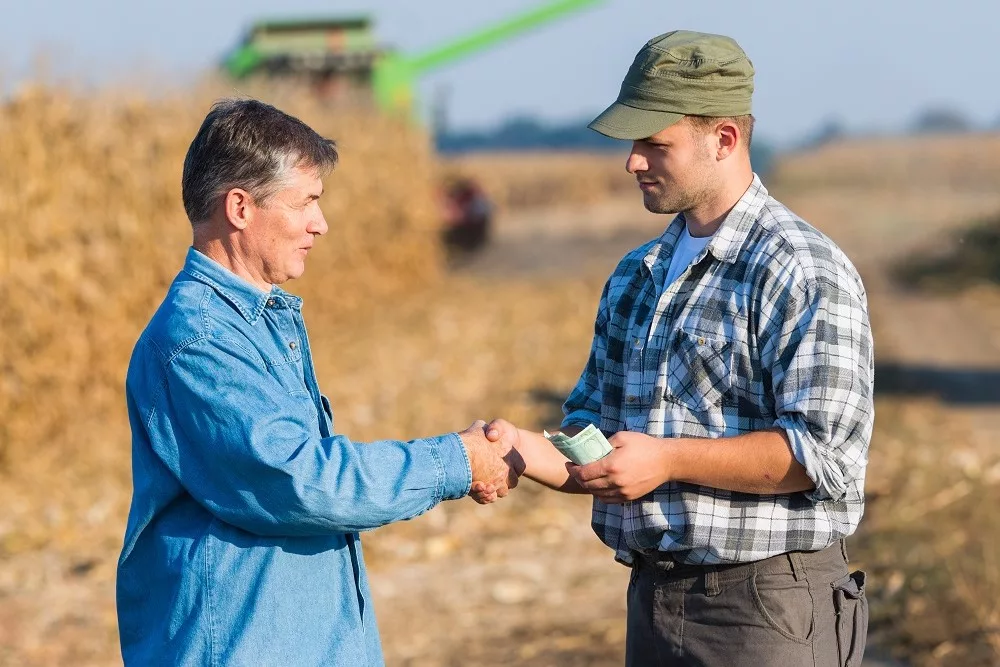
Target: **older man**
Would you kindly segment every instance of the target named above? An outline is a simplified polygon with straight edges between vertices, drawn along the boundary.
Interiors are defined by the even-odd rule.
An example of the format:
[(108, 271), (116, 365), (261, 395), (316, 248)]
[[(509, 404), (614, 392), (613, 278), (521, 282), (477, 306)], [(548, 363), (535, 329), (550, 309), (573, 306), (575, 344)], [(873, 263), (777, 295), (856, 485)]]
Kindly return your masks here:
[[(734, 39), (718, 35), (676, 30), (653, 38), (639, 51), (622, 84), (618, 100), (589, 125), (598, 132), (632, 142), (626, 168), (636, 178), (647, 210), (673, 216), (659, 237), (626, 254), (608, 280), (599, 303), (590, 360), (564, 406), (563, 431), (572, 432), (592, 423), (611, 436), (612, 453), (586, 466), (572, 466), (538, 434), (522, 430), (518, 446), (527, 463), (526, 475), (557, 489), (594, 494), (593, 527), (619, 561), (633, 567), (628, 594), (626, 661), (629, 666), (860, 665), (867, 623), (863, 572), (849, 573), (842, 540), (856, 529), (864, 509), (863, 487), (873, 418), (873, 349), (864, 287), (852, 263), (832, 241), (772, 198), (750, 166), (752, 63)], [(477, 500), (489, 501), (490, 487), (477, 485)], [(496, 438), (513, 430), (507, 422), (497, 422)]]
[(127, 665), (383, 665), (358, 532), (419, 515), (444, 500), (465, 497), (473, 481), (495, 484), (503, 491), (517, 482), (505, 459), (509, 445), (487, 442), (480, 421), (465, 431), (420, 440), (359, 443), (335, 433), (330, 403), (318, 388), (299, 300), (277, 286), (302, 275), (310, 248), (328, 228), (319, 206), (324, 177), (338, 161), (335, 145), (295, 118), (256, 100), (231, 100), (215, 104), (188, 150), (183, 169), (183, 201), (193, 227), (193, 243), (182, 269), (135, 346), (127, 377), (128, 410), (133, 436), (133, 500), (118, 570), (117, 597), (122, 654)]

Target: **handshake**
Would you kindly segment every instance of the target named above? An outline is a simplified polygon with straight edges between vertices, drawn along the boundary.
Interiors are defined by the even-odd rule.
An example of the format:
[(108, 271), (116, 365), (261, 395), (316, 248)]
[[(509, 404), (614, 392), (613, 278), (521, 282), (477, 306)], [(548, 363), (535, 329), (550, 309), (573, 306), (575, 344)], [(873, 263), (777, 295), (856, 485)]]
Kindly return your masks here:
[(472, 487), (470, 495), (478, 502), (484, 504), (506, 496), (517, 484), (526, 467), (525, 460), (518, 448), (520, 444), (520, 434), (517, 428), (508, 422), (496, 420), (488, 424), (482, 420), (478, 420), (459, 434), (466, 449), (472, 473)]
[(495, 420), (488, 424), (480, 420), (459, 434), (467, 451), (472, 472), (471, 496), (480, 504), (487, 504), (504, 497), (516, 486), (521, 475), (528, 471), (528, 476), (554, 489), (566, 492), (586, 493), (592, 491), (569, 473), (576, 473), (578, 468), (599, 460), (612, 452), (613, 448), (602, 432), (591, 424), (582, 430), (572, 429), (570, 433), (538, 434), (520, 430), (506, 420)]

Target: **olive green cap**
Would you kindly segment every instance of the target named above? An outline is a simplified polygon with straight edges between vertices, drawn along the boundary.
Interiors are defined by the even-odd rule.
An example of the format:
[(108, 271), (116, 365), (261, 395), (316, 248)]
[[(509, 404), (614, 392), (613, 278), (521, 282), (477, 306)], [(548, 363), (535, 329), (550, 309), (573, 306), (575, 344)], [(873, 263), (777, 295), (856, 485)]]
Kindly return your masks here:
[(634, 140), (645, 139), (675, 123), (686, 115), (726, 117), (750, 114), (754, 71), (751, 61), (735, 40), (726, 36), (679, 30), (660, 35), (650, 40), (637, 54), (623, 81), (617, 100), (589, 124), (589, 128), (612, 138)]

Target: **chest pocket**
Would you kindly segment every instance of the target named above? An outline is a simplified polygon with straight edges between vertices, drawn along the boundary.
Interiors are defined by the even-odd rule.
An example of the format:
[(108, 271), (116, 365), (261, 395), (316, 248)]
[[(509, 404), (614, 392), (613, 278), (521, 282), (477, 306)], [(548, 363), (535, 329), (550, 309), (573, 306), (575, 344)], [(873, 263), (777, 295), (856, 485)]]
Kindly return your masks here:
[(301, 352), (296, 345), (296, 350), (289, 350), (280, 355), (274, 354), (265, 359), (269, 371), (289, 394), (297, 394), (310, 395), (304, 379)]
[(667, 348), (667, 388), (665, 398), (682, 404), (694, 411), (703, 412), (721, 404), (732, 386), (732, 346), (730, 341), (719, 338), (712, 338), (680, 329), (674, 334)]

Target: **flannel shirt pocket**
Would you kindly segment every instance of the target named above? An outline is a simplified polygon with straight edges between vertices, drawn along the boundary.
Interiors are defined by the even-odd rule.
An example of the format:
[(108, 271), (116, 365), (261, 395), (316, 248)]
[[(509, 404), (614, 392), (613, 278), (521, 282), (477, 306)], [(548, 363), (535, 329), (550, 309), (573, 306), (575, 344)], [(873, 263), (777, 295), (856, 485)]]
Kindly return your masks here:
[(721, 404), (724, 396), (732, 388), (732, 346), (730, 341), (719, 338), (710, 338), (701, 334), (679, 329), (667, 349), (667, 391), (664, 398), (681, 403), (693, 411), (706, 411)]

